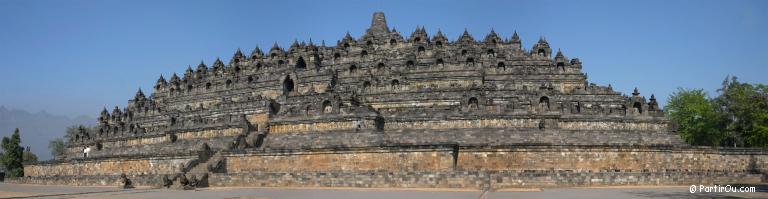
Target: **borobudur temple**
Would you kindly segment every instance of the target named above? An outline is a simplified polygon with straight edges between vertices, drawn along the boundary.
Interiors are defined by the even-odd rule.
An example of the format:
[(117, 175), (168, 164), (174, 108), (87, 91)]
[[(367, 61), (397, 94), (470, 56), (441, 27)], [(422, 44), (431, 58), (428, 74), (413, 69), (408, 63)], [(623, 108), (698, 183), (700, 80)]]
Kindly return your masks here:
[(53, 160), (24, 166), (26, 177), (16, 180), (23, 183), (82, 185), (115, 185), (123, 173), (138, 186), (153, 186), (176, 183), (182, 177), (203, 181), (209, 186), (280, 186), (484, 188), (628, 185), (668, 185), (737, 182), (748, 183), (761, 182), (768, 165), (768, 157), (763, 150), (739, 148), (725, 149), (688, 146), (676, 134), (653, 95), (647, 98), (636, 90), (627, 96), (609, 86), (589, 83), (580, 60), (568, 58), (542, 38), (529, 49), (524, 48), (517, 33), (508, 38), (491, 31), (479, 41), (466, 31), (453, 41), (439, 32), (430, 36), (422, 26), (406, 37), (388, 26), (383, 13), (374, 13), (371, 25), (361, 37), (355, 39), (348, 33), (333, 46), (311, 42), (295, 42), (286, 49), (276, 44), (266, 51), (256, 48), (249, 55), (237, 50), (227, 63), (218, 59), (209, 66), (203, 62), (180, 75), (160, 76), (150, 96), (139, 90), (126, 107), (102, 110), (96, 127), (81, 130), (69, 140), (66, 152)]

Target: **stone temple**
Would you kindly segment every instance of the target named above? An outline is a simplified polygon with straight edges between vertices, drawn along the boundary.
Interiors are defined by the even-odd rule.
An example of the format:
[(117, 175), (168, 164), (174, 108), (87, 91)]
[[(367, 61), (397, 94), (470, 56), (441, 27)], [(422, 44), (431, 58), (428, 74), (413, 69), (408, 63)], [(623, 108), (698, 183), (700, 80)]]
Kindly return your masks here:
[[(475, 38), (466, 31), (453, 41), (439, 32), (430, 36), (422, 26), (406, 37), (388, 26), (383, 13), (374, 13), (370, 28), (357, 39), (347, 33), (335, 46), (296, 41), (287, 49), (276, 45), (265, 51), (256, 48), (249, 55), (237, 50), (227, 64), (218, 59), (209, 66), (202, 63), (180, 75), (160, 76), (150, 96), (139, 90), (126, 107), (102, 110), (97, 127), (83, 130), (71, 138), (67, 151), (55, 160), (25, 166), (25, 177), (17, 180), (22, 183), (85, 185), (114, 184), (123, 173), (137, 185), (159, 186), (170, 176), (196, 176), (210, 186), (299, 186), (495, 188), (538, 186), (678, 185), (736, 182), (747, 183), (761, 182), (768, 167), (768, 157), (763, 149), (724, 149), (688, 146), (679, 138), (653, 96), (647, 98), (638, 91), (625, 95), (606, 86), (589, 83), (579, 59), (570, 59), (542, 38), (530, 48), (524, 48), (517, 33), (505, 38), (493, 31), (481, 38)], [(92, 147), (88, 157), (83, 157), (83, 147)]]

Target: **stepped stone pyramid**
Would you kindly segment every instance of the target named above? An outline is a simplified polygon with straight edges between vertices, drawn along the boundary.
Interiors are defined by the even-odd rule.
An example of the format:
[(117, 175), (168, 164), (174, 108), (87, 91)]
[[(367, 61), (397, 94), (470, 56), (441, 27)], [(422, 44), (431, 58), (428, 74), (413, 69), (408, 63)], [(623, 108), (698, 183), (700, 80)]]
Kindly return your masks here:
[[(82, 130), (70, 140), (67, 152), (55, 160), (25, 167), (31, 182), (52, 183), (67, 179), (84, 184), (97, 184), (94, 179), (114, 179), (115, 174), (128, 173), (139, 184), (159, 184), (161, 175), (192, 173), (209, 176), (210, 185), (412, 187), (461, 187), (570, 186), (632, 184), (676, 184), (735, 179), (759, 181), (768, 161), (763, 151), (756, 149), (719, 149), (688, 146), (676, 135), (653, 95), (647, 99), (636, 90), (628, 96), (605, 86), (589, 83), (580, 60), (567, 58), (559, 49), (555, 53), (543, 36), (527, 50), (516, 32), (506, 39), (492, 30), (479, 41), (466, 31), (453, 41), (439, 31), (430, 37), (424, 27), (418, 27), (407, 38), (388, 26), (383, 13), (377, 12), (364, 35), (354, 38), (348, 33), (333, 46), (295, 41), (286, 49), (276, 44), (267, 51), (256, 48), (248, 55), (238, 49), (227, 64), (218, 58), (209, 66), (202, 62), (196, 68), (188, 67), (183, 75), (172, 74), (168, 81), (161, 75), (149, 97), (140, 89), (126, 107), (102, 110), (96, 127)], [(82, 150), (86, 146), (94, 149), (84, 159)]]

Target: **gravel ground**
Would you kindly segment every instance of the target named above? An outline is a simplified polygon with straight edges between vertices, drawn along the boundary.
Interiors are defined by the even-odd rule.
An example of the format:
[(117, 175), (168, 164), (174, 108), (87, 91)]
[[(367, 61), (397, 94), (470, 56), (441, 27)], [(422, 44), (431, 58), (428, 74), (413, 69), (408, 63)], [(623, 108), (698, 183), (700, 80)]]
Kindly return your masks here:
[(348, 198), (375, 199), (417, 199), (425, 198), (448, 199), (479, 199), (526, 198), (539, 199), (537, 198), (612, 199), (616, 198), (639, 199), (647, 198), (660, 199), (697, 198), (718, 198), (727, 199), (750, 198), (768, 198), (768, 192), (764, 189), (758, 189), (757, 193), (690, 194), (687, 187), (621, 187), (599, 188), (567, 188), (545, 189), (516, 189), (491, 191), (487, 192), (483, 191), (463, 189), (354, 189), (332, 188), (206, 188), (190, 191), (186, 191), (171, 189), (154, 189), (147, 187), (140, 187), (136, 189), (123, 190), (113, 187), (84, 187), (25, 185), (0, 183), (0, 198), (112, 198), (116, 199), (141, 198), (157, 198), (168, 199), (181, 198), (185, 199), (204, 198), (249, 199), (293, 199), (308, 198), (325, 199)]

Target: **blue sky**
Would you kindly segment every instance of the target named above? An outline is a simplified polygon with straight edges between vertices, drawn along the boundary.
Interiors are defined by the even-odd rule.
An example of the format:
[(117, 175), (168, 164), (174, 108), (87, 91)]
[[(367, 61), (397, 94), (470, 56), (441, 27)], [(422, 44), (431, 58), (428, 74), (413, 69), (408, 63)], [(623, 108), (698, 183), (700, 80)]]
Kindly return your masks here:
[(149, 90), (160, 74), (180, 73), (189, 65), (196, 65), (202, 60), (209, 64), (218, 57), (228, 60), (238, 47), (249, 53), (256, 45), (266, 50), (275, 42), (287, 47), (294, 39), (322, 41), (332, 45), (348, 31), (355, 37), (359, 37), (370, 23), (371, 14), (375, 11), (385, 11), (389, 24), (407, 36), (418, 26), (423, 25), (432, 36), (440, 28), (450, 39), (456, 39), (466, 27), (477, 40), (484, 37), (492, 28), (503, 37), (510, 37), (515, 29), (520, 34), (525, 48), (529, 48), (541, 36), (545, 36), (554, 48), (561, 48), (568, 58), (581, 58), (590, 81), (603, 85), (612, 84), (614, 89), (628, 93), (636, 86), (645, 97), (653, 93), (663, 102), (677, 88), (703, 88), (713, 93), (726, 75), (735, 75), (745, 82), (766, 83), (768, 67), (768, 1), (505, 1), (194, 1), (25, 1), (3, 0), (0, 5), (0, 105), (34, 112), (43, 110), (72, 117), (80, 115), (96, 116), (102, 107), (124, 106), (139, 87)]

